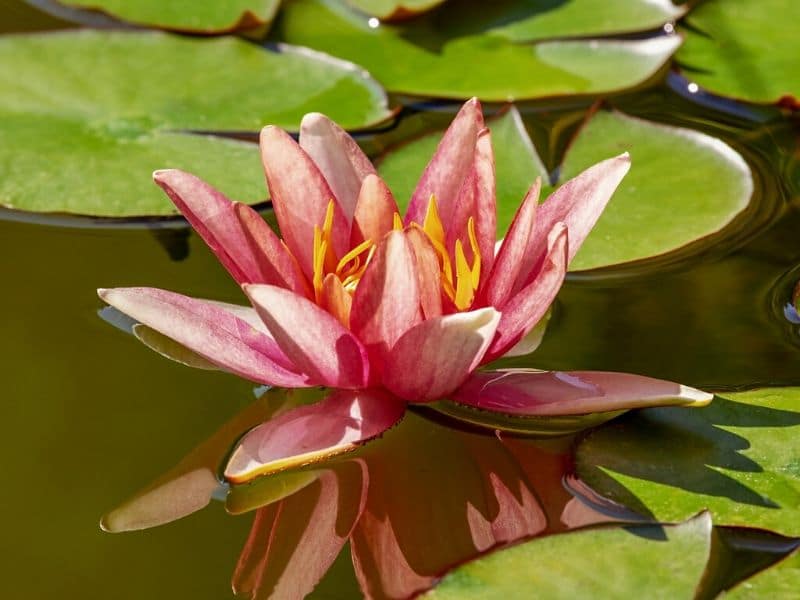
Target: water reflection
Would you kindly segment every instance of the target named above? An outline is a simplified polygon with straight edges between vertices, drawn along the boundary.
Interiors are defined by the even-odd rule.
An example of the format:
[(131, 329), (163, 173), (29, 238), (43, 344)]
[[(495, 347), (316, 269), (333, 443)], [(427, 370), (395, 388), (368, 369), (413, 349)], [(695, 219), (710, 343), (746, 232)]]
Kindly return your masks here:
[(271, 390), (239, 414), (162, 477), (103, 519), (103, 527), (110, 531), (138, 529), (165, 523), (205, 507), (213, 497), (225, 498), (226, 509), (233, 514), (255, 511), (254, 521), (232, 578), (235, 592), (245, 597), (300, 597), (311, 592), (349, 542), (353, 571), (363, 593), (372, 598), (404, 598), (429, 588), (445, 571), (493, 548), (533, 536), (564, 531), (575, 527), (630, 518), (630, 513), (616, 512), (610, 503), (598, 510), (569, 491), (563, 481), (572, 471), (571, 438), (543, 441), (486, 434), (412, 412), (380, 439), (338, 460), (262, 477), (249, 484), (222, 488), (217, 477), (234, 442), (252, 426), (289, 408), (317, 400), (325, 393), (319, 390), (289, 391)]

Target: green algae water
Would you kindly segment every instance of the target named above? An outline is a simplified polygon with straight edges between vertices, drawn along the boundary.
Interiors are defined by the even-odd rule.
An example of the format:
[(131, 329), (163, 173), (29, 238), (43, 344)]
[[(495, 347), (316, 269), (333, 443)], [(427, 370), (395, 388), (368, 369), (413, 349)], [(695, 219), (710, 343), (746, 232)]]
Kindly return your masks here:
[[(242, 303), (240, 292), (201, 241), (180, 221), (98, 223), (82, 218), (26, 215), (3, 210), (0, 214), (1, 332), (3, 453), (5, 457), (2, 572), (6, 597), (105, 599), (176, 598), (217, 599), (230, 597), (230, 577), (250, 526), (251, 516), (229, 516), (220, 503), (174, 523), (147, 531), (116, 535), (101, 532), (99, 517), (163, 472), (255, 398), (253, 385), (229, 375), (188, 369), (163, 359), (99, 318), (96, 287), (144, 285), (175, 290), (188, 295)], [(800, 327), (785, 316), (800, 262), (800, 179), (798, 123), (768, 109), (734, 110), (732, 103), (701, 105), (681, 96), (683, 83), (670, 79), (648, 89), (612, 98), (613, 107), (656, 122), (690, 127), (720, 138), (742, 154), (753, 172), (756, 187), (750, 206), (723, 231), (667, 255), (620, 266), (571, 274), (559, 295), (543, 345), (533, 356), (502, 361), (504, 366), (625, 371), (669, 379), (712, 391), (800, 384)], [(553, 102), (517, 105), (537, 144), (552, 151), (543, 161), (552, 168), (590, 104)], [(365, 134), (359, 139), (373, 155), (390, 144), (446, 125), (456, 106), (402, 98), (406, 106), (395, 128)], [(360, 596), (346, 548), (312, 597), (336, 599)], [(0, 5), (3, 32), (57, 28), (62, 24), (23, 7)]]

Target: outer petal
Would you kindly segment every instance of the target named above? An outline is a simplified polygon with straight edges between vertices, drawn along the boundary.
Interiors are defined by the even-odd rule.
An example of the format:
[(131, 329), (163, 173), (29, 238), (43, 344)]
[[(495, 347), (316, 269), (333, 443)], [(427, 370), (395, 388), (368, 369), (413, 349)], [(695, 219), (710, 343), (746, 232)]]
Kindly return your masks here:
[(299, 145), (312, 159), (322, 173), (337, 199), (348, 222), (352, 220), (362, 183), (365, 177), (376, 172), (373, 165), (350, 135), (326, 116), (319, 113), (309, 113), (304, 116), (301, 123), (299, 138)]
[(476, 234), (482, 259), (482, 279), (490, 274), (494, 261), (494, 247), (497, 239), (496, 230), (496, 218), (497, 214), (496, 203), (496, 191), (494, 158), (490, 133), (488, 128), (479, 134), (476, 146), (474, 162), (475, 180), (475, 194), (474, 210)]
[(446, 315), (424, 321), (410, 330), (399, 339), (389, 354), (383, 376), (383, 385), (397, 395), (410, 401), (428, 401), (440, 398), (454, 391), (479, 364), (494, 335), (500, 320), (500, 313), (491, 308), (485, 308), (476, 311)]
[(351, 246), (354, 247), (368, 239), (377, 244), (393, 227), (393, 219), (398, 210), (395, 200), (386, 184), (376, 175), (368, 175), (363, 181), (358, 196), (351, 233)]
[(566, 273), (567, 259), (567, 231), (562, 224), (557, 224), (551, 232), (548, 252), (540, 269), (531, 282), (502, 307), (503, 316), (498, 327), (498, 334), (486, 354), (484, 362), (488, 362), (504, 354), (511, 349), (543, 318), (556, 296), (563, 282)]
[(406, 403), (379, 390), (367, 390), (353, 391), (339, 390), (317, 403), (288, 411), (248, 432), (234, 451), (225, 470), (225, 478), (234, 483), (242, 483), (258, 476), (312, 463), (349, 451), (379, 435), (396, 424), (404, 415)]
[(545, 241), (547, 233), (558, 222), (564, 222), (568, 228), (570, 242), (568, 264), (573, 258), (594, 226), (617, 187), (631, 166), (629, 154), (625, 153), (614, 158), (603, 161), (589, 168), (557, 189), (541, 206), (538, 212), (536, 225), (525, 254), (525, 260), (515, 289), (519, 289), (528, 283), (545, 252)]
[(380, 369), (386, 354), (402, 334), (421, 320), (420, 297), (413, 250), (403, 231), (390, 232), (378, 247), (354, 294), (351, 315), (351, 329), (368, 348), (373, 367)]
[(298, 260), (303, 271), (310, 281), (313, 275), (313, 239), (315, 226), (321, 227), (324, 221), (329, 201), (334, 200), (333, 246), (337, 256), (344, 256), (349, 246), (349, 223), (330, 187), (314, 162), (286, 132), (273, 126), (267, 126), (261, 132), (260, 139), (261, 155), (274, 208), (282, 236), (291, 252)]
[(319, 479), (288, 498), (259, 510), (233, 575), (233, 588), (235, 593), (252, 599), (273, 598), (284, 600), (300, 599), (310, 593), (333, 563), (362, 513), (367, 492), (368, 474), (360, 463), (352, 462), (341, 466), (334, 471), (325, 471)]
[(211, 186), (193, 175), (179, 170), (160, 170), (153, 174), (154, 181), (161, 187), (238, 283), (261, 283), (269, 280), (270, 266), (270, 258), (248, 240), (236, 215), (231, 201)]
[(423, 223), (424, 218), (431, 195), (435, 195), (440, 216), (447, 232), (459, 192), (472, 167), (478, 132), (483, 129), (483, 120), (479, 101), (474, 98), (465, 103), (445, 133), (433, 157), (423, 173), (411, 199), (405, 221), (406, 225), (412, 222)]
[(219, 304), (195, 299), (163, 290), (151, 288), (119, 288), (97, 290), (101, 299), (145, 325), (173, 339), (219, 367), (256, 382), (287, 387), (314, 386), (317, 382), (297, 372), (292, 363), (269, 335), (256, 329), (246, 321)]
[(643, 407), (685, 405), (701, 406), (709, 403), (714, 395), (676, 383), (633, 374), (593, 371), (577, 371), (572, 372), (511, 370), (475, 373), (452, 397), (456, 402), (483, 409), (519, 416), (577, 415), (590, 413), (619, 411)]
[(333, 316), (306, 298), (279, 287), (266, 285), (247, 285), (244, 289), (275, 341), (298, 369), (315, 381), (327, 386), (343, 388), (360, 388), (366, 385), (369, 372), (369, 363), (366, 351), (357, 338), (351, 333)]
[(533, 231), (541, 184), (541, 179), (537, 177), (519, 208), (496, 257), (492, 271), (486, 282), (486, 304), (500, 308), (506, 304), (519, 274), (525, 252)]
[(263, 258), (260, 264), (262, 276), (259, 280), (254, 280), (247, 283), (263, 283), (284, 287), (302, 295), (310, 295), (310, 288), (298, 263), (272, 229), (261, 216), (249, 206), (239, 203), (234, 203), (234, 210), (242, 228), (248, 247), (258, 250), (258, 256)]

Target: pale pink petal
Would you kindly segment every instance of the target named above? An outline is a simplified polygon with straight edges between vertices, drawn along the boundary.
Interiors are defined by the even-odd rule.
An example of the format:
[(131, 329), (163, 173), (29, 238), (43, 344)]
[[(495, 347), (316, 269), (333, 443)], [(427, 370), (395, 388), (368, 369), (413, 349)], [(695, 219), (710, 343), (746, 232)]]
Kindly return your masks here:
[(569, 247), (568, 264), (571, 262), (608, 203), (616, 189), (630, 167), (630, 156), (625, 153), (614, 158), (603, 161), (589, 168), (557, 189), (539, 208), (535, 228), (528, 245), (515, 289), (520, 289), (529, 282), (546, 250), (546, 235), (557, 222), (564, 222), (569, 230)]
[(368, 349), (373, 366), (380, 368), (386, 354), (400, 336), (421, 320), (420, 297), (413, 250), (403, 231), (391, 231), (378, 247), (355, 291), (350, 318), (351, 329)]
[(363, 388), (368, 381), (369, 365), (367, 353), (360, 341), (334, 317), (306, 298), (279, 287), (266, 285), (247, 285), (244, 289), (273, 338), (296, 367), (315, 381), (327, 386), (345, 388)]
[(451, 220), (458, 196), (464, 182), (472, 168), (478, 132), (483, 129), (483, 119), (479, 101), (474, 98), (465, 103), (445, 133), (433, 157), (423, 173), (411, 199), (405, 220), (406, 225), (412, 222), (423, 223), (431, 195), (435, 196), (440, 216), (447, 232)]
[(268, 258), (258, 248), (250, 243), (244, 233), (234, 210), (234, 204), (222, 194), (211, 186), (195, 176), (179, 170), (160, 170), (153, 173), (154, 181), (162, 188), (236, 281), (241, 284), (266, 282), (269, 270)]
[(333, 563), (348, 539), (363, 510), (368, 484), (368, 474), (360, 462), (352, 461), (325, 472), (314, 482), (287, 498), (258, 510), (251, 530), (234, 572), (232, 585), (235, 594), (254, 599), (273, 598), (283, 600), (301, 599), (310, 594)]
[(392, 230), (393, 226), (394, 215), (399, 212), (395, 200), (386, 184), (376, 175), (368, 175), (363, 181), (358, 197), (351, 232), (351, 246), (354, 247), (366, 240), (370, 240), (375, 244), (379, 243), (388, 232)]
[(482, 409), (520, 416), (571, 415), (627, 410), (635, 408), (671, 405), (690, 405), (701, 406), (710, 402), (714, 395), (676, 383), (633, 374), (593, 371), (577, 371), (569, 372), (547, 371), (510, 370), (475, 373), (452, 397), (457, 402)]
[(292, 254), (296, 257), (304, 273), (310, 281), (313, 276), (313, 250), (314, 228), (323, 226), (329, 201), (334, 200), (333, 237), (333, 248), (338, 257), (343, 256), (348, 251), (350, 226), (333, 192), (315, 163), (286, 132), (273, 126), (268, 126), (261, 131), (260, 140), (261, 154), (273, 205), (282, 236)]
[(556, 296), (566, 275), (567, 257), (567, 231), (561, 222), (553, 228), (549, 237), (549, 249), (544, 261), (533, 280), (508, 301), (502, 308), (503, 313), (497, 331), (497, 335), (485, 356), (484, 363), (503, 355), (512, 348), (543, 318)]
[(97, 290), (101, 299), (134, 319), (172, 339), (223, 369), (250, 380), (265, 384), (289, 387), (301, 387), (320, 384), (320, 381), (301, 375), (273, 339), (221, 304), (195, 299), (167, 291), (151, 288), (117, 288)]
[(383, 375), (383, 383), (386, 388), (404, 399), (415, 402), (436, 400), (454, 391), (479, 364), (494, 336), (501, 314), (490, 307), (474, 311), (452, 314), (426, 320), (408, 331), (397, 341), (387, 358)]
[(252, 208), (244, 204), (234, 203), (234, 210), (242, 228), (248, 248), (257, 249), (257, 256), (264, 258), (260, 263), (262, 277), (258, 280), (254, 280), (246, 283), (264, 283), (289, 289), (299, 294), (310, 296), (310, 287), (302, 272), (298, 263), (265, 220)]
[(404, 402), (380, 390), (361, 390), (357, 391), (337, 390), (320, 402), (290, 410), (258, 426), (246, 434), (233, 452), (225, 469), (225, 478), (234, 483), (246, 482), (258, 476), (313, 463), (350, 451), (376, 437), (395, 425), (404, 415), (406, 406)]
[(485, 300), (486, 304), (502, 309), (508, 301), (522, 265), (522, 260), (530, 239), (533, 230), (541, 185), (541, 179), (537, 178), (525, 197), (516, 214), (503, 241), (494, 263), (492, 271), (486, 282)]
[(441, 316), (442, 310), (441, 274), (438, 255), (426, 234), (418, 228), (412, 227), (406, 232), (406, 236), (413, 250), (416, 261), (417, 278), (419, 283), (420, 299), (422, 310), (426, 319)]
[(376, 172), (373, 165), (350, 135), (327, 117), (319, 113), (309, 113), (302, 118), (299, 136), (299, 144), (317, 165), (340, 204), (343, 212), (348, 221), (352, 220), (356, 207), (356, 203), (362, 183), (365, 177)]
[(494, 159), (490, 131), (486, 129), (479, 133), (476, 145), (474, 163), (473, 167), (476, 173), (474, 210), (476, 235), (482, 259), (482, 271), (481, 280), (485, 279), (491, 271), (494, 260), (494, 247), (497, 239), (496, 226), (497, 213), (496, 204), (496, 192)]

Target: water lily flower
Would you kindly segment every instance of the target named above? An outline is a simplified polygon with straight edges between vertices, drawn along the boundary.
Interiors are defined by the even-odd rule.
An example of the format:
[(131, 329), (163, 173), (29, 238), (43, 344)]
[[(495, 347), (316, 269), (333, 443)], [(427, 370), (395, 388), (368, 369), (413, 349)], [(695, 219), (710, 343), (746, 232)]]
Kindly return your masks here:
[(283, 130), (269, 125), (261, 131), (260, 149), (280, 238), (250, 206), (231, 201), (196, 176), (177, 170), (156, 171), (154, 177), (244, 291), (251, 307), (193, 298), (154, 288), (101, 289), (101, 298), (145, 327), (140, 339), (163, 354), (189, 364), (223, 369), (258, 383), (286, 387), (324, 386), (357, 393), (332, 394), (325, 402), (296, 409), (257, 428), (245, 437), (225, 471), (232, 483), (342, 452), (377, 436), (401, 419), (407, 404), (451, 398), (478, 411), (527, 417), (618, 411), (637, 406), (665, 404), (702, 405), (712, 400), (709, 394), (670, 382), (620, 373), (478, 372), (478, 368), (500, 357), (532, 350), (527, 336), (546, 314), (564, 279), (568, 266), (631, 165), (627, 153), (597, 164), (564, 184), (539, 205), (540, 180), (532, 184), (502, 242), (496, 243), (496, 201), (491, 133), (485, 126), (478, 100), (465, 103), (447, 130), (401, 217), (393, 195), (354, 140), (323, 114), (308, 114), (302, 121), (298, 143)]

